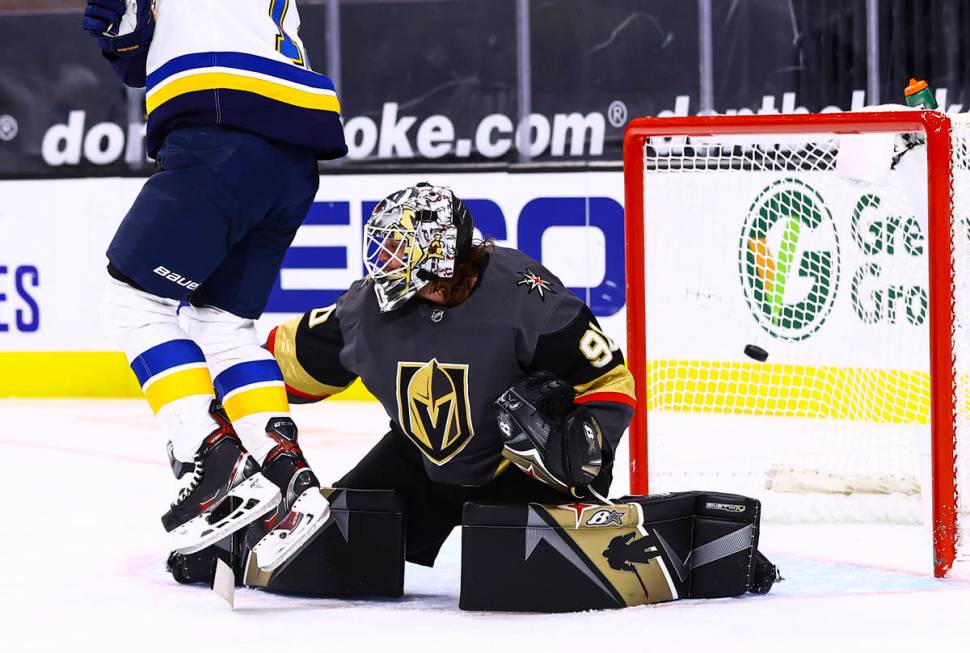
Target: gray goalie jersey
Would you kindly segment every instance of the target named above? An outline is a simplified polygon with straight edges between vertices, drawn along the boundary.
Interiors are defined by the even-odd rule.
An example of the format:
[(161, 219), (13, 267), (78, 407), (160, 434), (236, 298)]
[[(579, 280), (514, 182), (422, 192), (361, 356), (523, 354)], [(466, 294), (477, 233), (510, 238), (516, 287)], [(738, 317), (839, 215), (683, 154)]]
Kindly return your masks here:
[(534, 370), (547, 370), (574, 385), (577, 403), (585, 403), (597, 416), (609, 445), (603, 460), (607, 466), (632, 415), (635, 404), (633, 379), (617, 346), (603, 333), (589, 308), (539, 263), (517, 250), (497, 247), (490, 255), (472, 294), (457, 306), (445, 307), (416, 298), (391, 313), (380, 314), (372, 286), (367, 278), (357, 282), (331, 307), (317, 308), (273, 330), (267, 344), (280, 365), (291, 401), (297, 403), (319, 400), (341, 391), (359, 376), (390, 417), (392, 424), (421, 451), (426, 472), (432, 481), (460, 485), (483, 485), (505, 469), (502, 436), (496, 424), (493, 402), (502, 392)]

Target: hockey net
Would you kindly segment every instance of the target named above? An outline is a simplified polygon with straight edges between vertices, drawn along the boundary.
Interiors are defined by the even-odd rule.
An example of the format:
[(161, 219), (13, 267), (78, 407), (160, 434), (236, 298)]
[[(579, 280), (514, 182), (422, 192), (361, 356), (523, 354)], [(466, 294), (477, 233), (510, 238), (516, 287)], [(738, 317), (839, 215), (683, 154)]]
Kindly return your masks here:
[(906, 111), (847, 114), (641, 119), (629, 126), (625, 144), (628, 292), (628, 358), (637, 383), (640, 407), (631, 429), (631, 483), (634, 493), (705, 489), (740, 492), (762, 499), (765, 520), (929, 523), (933, 528), (935, 572), (941, 576), (970, 549), (970, 501), (960, 502), (959, 488), (970, 494), (970, 461), (970, 120), (938, 113)]

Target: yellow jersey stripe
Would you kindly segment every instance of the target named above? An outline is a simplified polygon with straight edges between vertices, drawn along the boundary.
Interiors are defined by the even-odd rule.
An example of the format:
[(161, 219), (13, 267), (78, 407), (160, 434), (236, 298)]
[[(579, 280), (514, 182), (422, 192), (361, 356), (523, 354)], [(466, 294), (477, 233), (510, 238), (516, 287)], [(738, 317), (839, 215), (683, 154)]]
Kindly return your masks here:
[(229, 417), (234, 421), (255, 413), (265, 413), (288, 414), (289, 406), (285, 389), (282, 385), (272, 386), (259, 387), (235, 394), (224, 401), (224, 406)]
[(156, 415), (162, 407), (172, 402), (189, 396), (206, 395), (214, 395), (212, 380), (208, 369), (204, 367), (186, 369), (166, 376), (148, 385), (144, 392), (145, 397)]
[(147, 392), (154, 384), (159, 382), (168, 377), (179, 373), (185, 371), (193, 369), (203, 369), (208, 370), (206, 362), (198, 362), (178, 366), (163, 370), (152, 376), (142, 385), (143, 392)]
[(268, 381), (249, 384), (233, 390), (222, 395), (221, 396), (222, 401), (224, 402), (229, 400), (235, 396), (255, 389), (270, 387), (276, 387), (285, 388), (284, 382), (280, 380), (281, 381)]
[(303, 108), (340, 113), (340, 105), (336, 95), (313, 93), (262, 79), (228, 73), (200, 73), (175, 80), (165, 85), (155, 92), (146, 97), (146, 107), (149, 114), (166, 102), (178, 96), (192, 92), (219, 89), (237, 90), (257, 94), (287, 104)]

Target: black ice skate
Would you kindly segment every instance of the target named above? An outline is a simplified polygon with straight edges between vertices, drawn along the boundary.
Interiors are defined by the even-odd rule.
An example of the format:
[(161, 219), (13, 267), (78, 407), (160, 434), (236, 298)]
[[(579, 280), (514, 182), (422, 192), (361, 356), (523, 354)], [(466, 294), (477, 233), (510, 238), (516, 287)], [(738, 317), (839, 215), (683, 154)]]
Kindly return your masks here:
[(252, 554), (256, 556), (257, 565), (262, 571), (270, 572), (279, 568), (286, 562), (293, 559), (324, 525), (329, 517), (329, 503), (319, 490), (319, 482), (306, 461), (297, 441), (297, 427), (291, 418), (272, 418), (267, 425), (267, 434), (278, 443), (267, 455), (262, 467), (262, 474), (278, 487), (283, 497), (276, 510), (252, 526), (247, 534), (247, 539), (252, 546)]
[[(175, 551), (182, 554), (194, 553), (214, 543), (271, 511), (279, 504), (281, 497), (279, 489), (259, 472), (258, 464), (244, 449), (221, 405), (214, 401), (209, 412), (219, 425), (202, 443), (191, 462), (176, 461), (169, 445), (169, 457), (175, 477), (180, 479), (190, 472), (193, 474), (187, 486), (182, 489), (172, 508), (161, 517), (165, 530), (173, 533)], [(218, 519), (213, 516), (215, 510), (227, 500), (232, 502), (230, 511), (220, 510)]]

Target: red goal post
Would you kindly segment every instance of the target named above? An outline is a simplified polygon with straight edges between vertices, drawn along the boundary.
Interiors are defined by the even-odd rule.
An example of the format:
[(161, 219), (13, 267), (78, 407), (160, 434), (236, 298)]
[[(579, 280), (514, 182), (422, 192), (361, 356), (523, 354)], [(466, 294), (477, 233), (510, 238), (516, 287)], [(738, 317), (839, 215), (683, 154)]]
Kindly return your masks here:
[(649, 139), (676, 137), (728, 137), (778, 135), (908, 133), (925, 133), (927, 170), (929, 297), (928, 313), (930, 393), (929, 416), (931, 439), (934, 566), (937, 577), (945, 575), (956, 555), (957, 515), (954, 347), (954, 297), (953, 240), (951, 236), (952, 206), (952, 177), (951, 121), (944, 113), (932, 111), (881, 111), (877, 112), (788, 115), (720, 116), (634, 119), (627, 127), (624, 140), (624, 165), (626, 210), (627, 346), (629, 367), (635, 378), (639, 406), (630, 428), (630, 469), (632, 494), (644, 494), (650, 491), (648, 441), (650, 430), (647, 367), (647, 315), (649, 310), (665, 310), (647, 305), (645, 244), (651, 237), (644, 227), (651, 208), (645, 205), (645, 161)]

